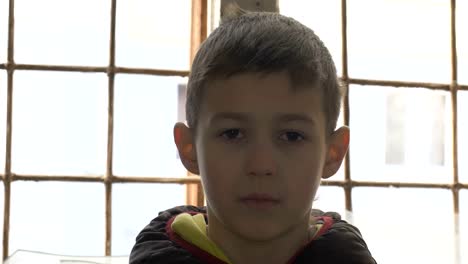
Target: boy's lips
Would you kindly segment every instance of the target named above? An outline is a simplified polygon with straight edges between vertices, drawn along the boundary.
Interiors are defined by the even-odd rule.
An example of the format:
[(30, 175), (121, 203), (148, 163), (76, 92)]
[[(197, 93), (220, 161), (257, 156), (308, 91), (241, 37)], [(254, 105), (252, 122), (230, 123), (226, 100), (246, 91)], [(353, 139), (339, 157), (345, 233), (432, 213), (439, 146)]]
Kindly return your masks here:
[(240, 202), (250, 207), (256, 209), (266, 209), (274, 207), (280, 203), (280, 199), (272, 195), (264, 193), (251, 193), (240, 197)]

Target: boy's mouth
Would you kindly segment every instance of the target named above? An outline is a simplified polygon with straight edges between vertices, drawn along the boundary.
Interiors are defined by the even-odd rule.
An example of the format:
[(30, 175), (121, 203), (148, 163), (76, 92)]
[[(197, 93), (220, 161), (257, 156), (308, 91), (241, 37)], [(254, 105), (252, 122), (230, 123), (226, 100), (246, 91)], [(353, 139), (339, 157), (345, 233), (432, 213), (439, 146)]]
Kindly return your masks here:
[(241, 203), (245, 204), (247, 206), (256, 209), (267, 209), (272, 208), (276, 206), (280, 203), (280, 199), (277, 198), (271, 195), (263, 193), (251, 193), (240, 198)]

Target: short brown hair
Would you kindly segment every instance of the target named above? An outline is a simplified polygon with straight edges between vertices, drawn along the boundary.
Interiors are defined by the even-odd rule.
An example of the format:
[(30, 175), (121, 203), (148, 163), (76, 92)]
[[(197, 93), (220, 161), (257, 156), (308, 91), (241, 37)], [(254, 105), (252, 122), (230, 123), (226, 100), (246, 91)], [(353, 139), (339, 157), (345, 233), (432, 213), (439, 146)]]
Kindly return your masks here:
[(262, 12), (248, 12), (231, 8), (231, 11), (225, 12), (222, 23), (202, 44), (194, 59), (188, 82), (186, 113), (188, 126), (196, 129), (198, 122), (200, 106), (202, 105), (204, 91), (211, 80), (225, 78), (242, 73), (270, 73), (286, 71), (290, 76), (293, 87), (300, 87), (311, 84), (316, 85), (322, 89), (324, 111), (327, 121), (326, 128), (328, 133), (332, 133), (336, 127), (340, 109), (342, 92), (337, 77), (335, 66), (329, 51), (315, 33), (309, 28), (295, 20), (276, 13)]

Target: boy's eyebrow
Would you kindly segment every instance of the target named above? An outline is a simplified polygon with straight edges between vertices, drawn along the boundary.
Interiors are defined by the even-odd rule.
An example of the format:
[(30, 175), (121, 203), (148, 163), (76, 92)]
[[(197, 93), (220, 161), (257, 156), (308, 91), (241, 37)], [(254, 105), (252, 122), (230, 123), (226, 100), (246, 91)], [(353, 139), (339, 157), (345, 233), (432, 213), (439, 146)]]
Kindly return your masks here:
[(211, 117), (210, 122), (210, 123), (214, 123), (223, 120), (228, 119), (236, 121), (248, 121), (249, 118), (248, 118), (247, 114), (243, 113), (233, 112), (218, 112)]
[[(302, 113), (279, 113), (275, 115), (274, 120), (281, 123), (294, 122), (298, 122), (296, 121), (312, 124), (312, 125), (316, 123), (311, 117), (306, 114)], [(234, 112), (218, 112), (211, 117), (210, 123), (215, 123), (215, 122), (227, 119), (238, 121), (246, 122), (250, 119), (248, 114), (244, 113)]]
[(281, 115), (280, 113), (276, 119), (281, 122), (296, 122), (296, 121), (308, 123), (313, 124), (311, 125), (315, 124), (315, 122), (311, 117), (306, 114), (302, 113), (282, 113)]

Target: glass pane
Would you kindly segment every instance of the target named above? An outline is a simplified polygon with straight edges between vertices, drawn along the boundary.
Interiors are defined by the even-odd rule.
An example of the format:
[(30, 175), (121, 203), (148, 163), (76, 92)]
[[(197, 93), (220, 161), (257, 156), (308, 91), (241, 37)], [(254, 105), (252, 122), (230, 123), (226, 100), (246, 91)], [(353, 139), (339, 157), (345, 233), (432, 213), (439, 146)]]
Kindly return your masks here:
[(5, 161), (6, 138), (6, 128), (7, 94), (7, 76), (6, 71), (2, 70), (0, 70), (0, 162), (1, 174), (3, 174)]
[(468, 91), (463, 91), (458, 93), (458, 156), (459, 176), (459, 180), (464, 183), (468, 184), (468, 162), (463, 162), (468, 160)]
[(104, 174), (106, 164), (107, 134), (107, 77), (103, 74), (92, 74), (24, 71), (17, 71), (15, 75), (14, 105), (13, 116), (12, 169), (16, 173), (53, 174), (68, 174), (89, 175)]
[(132, 248), (135, 242), (136, 237), (143, 228), (150, 223), (151, 220), (157, 217), (158, 213), (173, 207), (185, 204), (185, 185), (165, 184), (115, 184), (113, 188), (113, 220), (112, 252), (113, 255), (129, 255)]
[(208, 9), (209, 7), (208, 16), (208, 33), (210, 33), (214, 31), (219, 25), (220, 21), (221, 1), (222, 0), (212, 0), (208, 1)]
[(86, 65), (100, 66), (107, 65), (109, 51), (110, 5), (111, 1), (101, 1), (87, 0), (75, 1), (45, 0), (39, 1), (15, 0), (15, 59), (16, 63), (39, 64)]
[(457, 26), (456, 24), (457, 30), (457, 41), (458, 71), (458, 75), (459, 83), (463, 84), (468, 85), (468, 28), (468, 16), (465, 15), (468, 14), (468, 1), (457, 1), (457, 7), (456, 5), (457, 11), (456, 18)]
[(117, 14), (116, 43), (116, 61), (119, 66), (126, 66), (144, 68), (155, 68), (188, 70), (190, 57), (190, 37), (191, 15), (191, 1), (139, 0), (124, 0), (118, 2)]
[(279, 5), (280, 13), (293, 18), (297, 20), (312, 29), (317, 34), (327, 47), (332, 55), (337, 68), (337, 72), (341, 75), (342, 69), (342, 62), (341, 21), (341, 1), (335, 0), (330, 1), (312, 0), (300, 0), (292, 1), (280, 0)]
[(381, 263), (429, 263), (433, 264), (448, 263), (454, 263), (454, 236), (453, 201), (451, 192), (447, 190), (425, 189), (366, 188), (360, 187), (353, 190), (354, 223), (361, 231), (375, 259)]
[(426, 0), (396, 1), (388, 1), (362, 0), (362, 1), (348, 1), (348, 36), (349, 68), (350, 76), (356, 78), (435, 82), (447, 83), (451, 80), (450, 41), (450, 1)]
[(468, 263), (468, 255), (465, 249), (468, 248), (468, 190), (461, 190), (460, 193), (460, 217), (459, 221), (460, 225), (460, 247), (459, 245), (461, 259), (458, 263)]
[(321, 210), (325, 212), (329, 212), (330, 211), (339, 213), (344, 220), (346, 218), (345, 201), (344, 190), (340, 187), (336, 187), (320, 186), (317, 192), (312, 208)]
[(184, 118), (184, 103), (179, 95), (179, 90), (185, 88), (186, 79), (178, 77), (167, 77), (132, 75), (117, 75), (116, 80), (115, 105), (114, 152), (114, 171), (115, 175), (138, 176), (165, 176), (169, 177), (186, 176), (186, 171), (179, 160), (173, 137), (173, 127), (179, 118)]
[(30, 182), (13, 182), (12, 187), (10, 233), (10, 254), (19, 249), (41, 251), (58, 254), (77, 255), (103, 255), (105, 247), (105, 226), (104, 185), (94, 183)]
[(7, 61), (7, 52), (8, 40), (7, 42), (8, 36), (8, 15), (9, 7), (8, 0), (0, 0), (0, 39), (3, 41), (0, 41), (0, 64), (8, 62)]
[(452, 141), (451, 108), (450, 95), (446, 92), (412, 88), (408, 89), (370, 86), (359, 86), (351, 85), (350, 92), (351, 161), (352, 179), (357, 180), (404, 182), (450, 182), (452, 178)]

